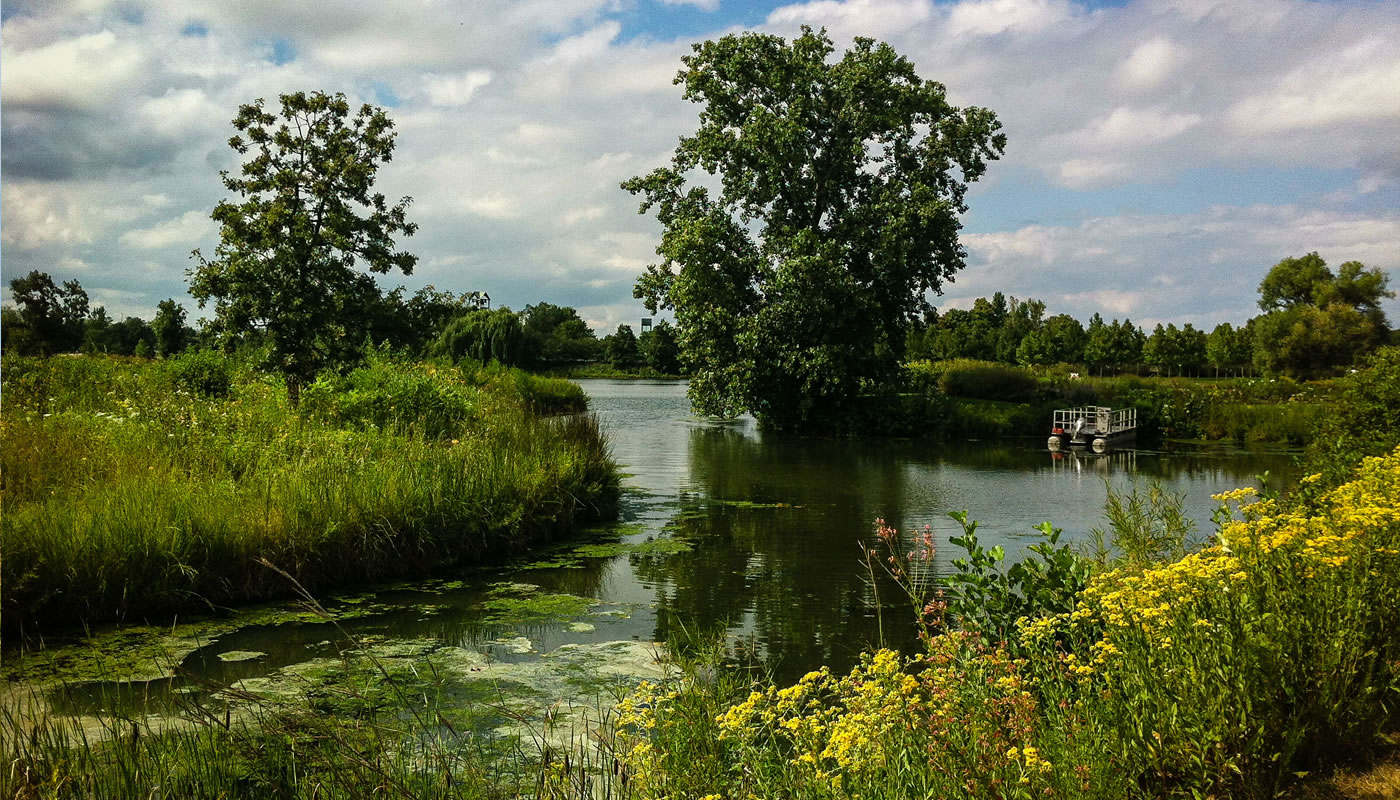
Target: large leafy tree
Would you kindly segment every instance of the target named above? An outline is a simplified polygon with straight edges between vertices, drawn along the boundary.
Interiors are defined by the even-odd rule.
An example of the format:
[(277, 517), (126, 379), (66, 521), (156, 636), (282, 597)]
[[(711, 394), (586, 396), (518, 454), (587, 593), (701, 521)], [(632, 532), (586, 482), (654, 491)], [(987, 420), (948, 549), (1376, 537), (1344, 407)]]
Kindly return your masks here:
[(534, 350), (533, 359), (542, 364), (560, 364), (597, 359), (602, 353), (602, 344), (573, 307), (559, 306), (545, 301), (534, 305), (527, 305), (521, 313), (526, 333)]
[(186, 345), (189, 330), (185, 324), (186, 314), (182, 306), (176, 303), (172, 297), (158, 303), (157, 313), (150, 326), (155, 338), (155, 350), (158, 355), (166, 357), (179, 353)]
[(1273, 266), (1259, 285), (1259, 307), (1267, 312), (1251, 321), (1255, 366), (1264, 372), (1303, 375), (1319, 374), (1345, 367), (1383, 343), (1390, 329), (1381, 305), (1382, 299), (1394, 297), (1384, 272), (1352, 260), (1341, 265), (1335, 275), (1316, 251), (1301, 257), (1285, 258)]
[(626, 369), (636, 366), (641, 359), (638, 341), (630, 325), (620, 324), (615, 333), (607, 338), (606, 350), (608, 359), (612, 366), (618, 369)]
[(7, 327), (17, 324), (18, 330), (6, 332), (5, 343), (23, 353), (46, 355), (59, 352), (70, 352), (78, 350), (84, 338), (84, 325), (89, 313), (89, 296), (77, 280), (69, 280), (58, 286), (47, 272), (31, 271), (28, 275), (12, 279), (8, 284), (19, 312), (6, 320)]
[(198, 266), (190, 272), (190, 290), (203, 307), (211, 298), (216, 304), (219, 327), (230, 335), (261, 331), (272, 367), (285, 377), (290, 401), (296, 406), (300, 388), (325, 367), (354, 360), (365, 338), (367, 311), (381, 296), (373, 278), (357, 268), (363, 263), (373, 273), (411, 272), (417, 257), (395, 249), (394, 235), (412, 235), (417, 226), (406, 219), (407, 197), (392, 206), (373, 188), (380, 165), (390, 160), (394, 145), (393, 123), (383, 111), (366, 104), (353, 115), (343, 94), (297, 93), (280, 96), (280, 113), (269, 113), (262, 100), (242, 106), (232, 123), (238, 132), (228, 143), (245, 160), (237, 174), (221, 173), (223, 183), (237, 198), (218, 203), (211, 217), (221, 225), (220, 242), (212, 260), (194, 251)]
[(450, 322), (431, 346), (429, 353), (448, 356), (455, 361), (467, 358), (486, 364), (494, 361), (506, 366), (520, 366), (525, 363), (527, 354), (527, 336), (519, 315), (510, 309), (504, 307), (492, 310), (481, 309), (463, 314)]
[[(912, 64), (887, 45), (861, 38), (838, 60), (827, 34), (806, 29), (792, 43), (771, 35), (746, 33), (697, 44), (676, 78), (686, 98), (702, 106), (698, 131), (681, 139), (670, 164), (622, 185), (642, 197), (641, 212), (654, 211), (665, 229), (657, 252), (663, 259), (640, 277), (635, 292), (653, 313), (674, 309), (683, 357), (692, 370), (690, 400), (700, 412), (728, 416), (748, 410), (773, 427), (798, 427), (834, 421), (853, 398), (895, 374), (907, 325), (928, 307), (925, 297), (964, 266), (965, 253), (958, 240), (967, 183), (978, 179), (1006, 145), (995, 115), (987, 109), (949, 105), (943, 85), (918, 77)], [(714, 177), (693, 183), (697, 171)]]

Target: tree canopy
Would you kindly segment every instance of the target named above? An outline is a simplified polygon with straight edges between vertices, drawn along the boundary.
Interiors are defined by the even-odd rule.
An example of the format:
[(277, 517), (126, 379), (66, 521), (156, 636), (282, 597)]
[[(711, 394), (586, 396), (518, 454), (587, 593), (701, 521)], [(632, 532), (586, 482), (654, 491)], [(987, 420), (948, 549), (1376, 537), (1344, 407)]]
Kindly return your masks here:
[(1316, 374), (1344, 367), (1383, 344), (1390, 329), (1380, 304), (1382, 299), (1393, 297), (1385, 273), (1352, 260), (1342, 264), (1335, 275), (1317, 252), (1300, 257), (1287, 257), (1273, 266), (1259, 285), (1259, 307), (1266, 312), (1250, 321), (1255, 366), (1265, 373)]
[[(903, 351), (906, 326), (928, 307), (924, 296), (963, 269), (965, 253), (958, 239), (967, 188), (1005, 148), (997, 117), (986, 108), (950, 106), (943, 85), (918, 77), (912, 64), (887, 45), (861, 38), (837, 61), (827, 33), (807, 29), (791, 43), (770, 34), (745, 33), (697, 44), (676, 78), (688, 100), (702, 105), (697, 133), (682, 138), (670, 165), (624, 182), (623, 188), (642, 197), (641, 213), (654, 210), (664, 229), (658, 253), (663, 259), (640, 277), (634, 293), (653, 311), (674, 309), (683, 359), (691, 367), (690, 400), (700, 412), (730, 417), (746, 410), (777, 427), (800, 427), (841, 410), (851, 399), (891, 376)], [(690, 179), (695, 170), (718, 177), (716, 192)]]
[(75, 352), (83, 342), (84, 322), (89, 313), (89, 296), (76, 280), (65, 281), (61, 286), (56, 284), (50, 274), (35, 270), (25, 276), (12, 279), (9, 283), (11, 294), (18, 307), (16, 314), (6, 320), (5, 347), (13, 347), (21, 353), (45, 355), (60, 352)]
[(241, 107), (232, 123), (239, 133), (229, 140), (229, 146), (246, 159), (237, 175), (221, 172), (222, 184), (237, 197), (219, 202), (211, 217), (221, 225), (220, 242), (212, 260), (194, 252), (198, 266), (189, 272), (191, 294), (203, 304), (214, 299), (221, 328), (230, 333), (263, 331), (272, 366), (284, 376), (293, 405), (298, 401), (300, 388), (325, 366), (353, 360), (365, 338), (365, 312), (381, 295), (372, 277), (356, 269), (361, 261), (375, 274), (398, 269), (410, 275), (417, 257), (395, 249), (394, 235), (412, 235), (417, 226), (406, 219), (407, 196), (391, 207), (373, 188), (380, 165), (390, 161), (394, 145), (393, 123), (383, 111), (365, 104), (352, 116), (345, 96), (298, 92), (280, 96), (280, 114), (268, 113), (261, 99)]

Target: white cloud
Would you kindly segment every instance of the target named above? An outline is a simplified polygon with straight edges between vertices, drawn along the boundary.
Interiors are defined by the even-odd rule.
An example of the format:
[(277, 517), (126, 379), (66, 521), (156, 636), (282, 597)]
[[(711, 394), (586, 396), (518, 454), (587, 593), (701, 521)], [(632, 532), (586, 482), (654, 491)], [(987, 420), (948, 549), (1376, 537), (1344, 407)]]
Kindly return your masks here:
[(118, 238), (122, 244), (138, 249), (147, 250), (177, 246), (191, 248), (212, 236), (218, 230), (208, 213), (191, 210), (176, 218), (163, 221), (147, 228), (128, 230)]
[(1270, 90), (1243, 98), (1230, 109), (1230, 125), (1245, 134), (1264, 134), (1305, 129), (1331, 128), (1359, 122), (1400, 122), (1400, 43), (1371, 38), (1323, 61), (1304, 65), (1279, 80)]
[[(85, 216), (80, 212), (78, 193), (70, 191), (51, 191), (42, 185), (8, 183), (0, 194), (3, 222), (0, 226), (0, 242), (9, 247), (24, 250), (34, 250), (45, 245), (80, 245), (93, 241), (93, 230), (84, 224)], [(6, 253), (5, 263), (11, 263), (14, 253)]]
[(1354, 259), (1400, 276), (1400, 213), (1359, 214), (1285, 206), (1219, 206), (1193, 214), (1097, 216), (1072, 226), (1029, 225), (1014, 230), (963, 236), (970, 253), (968, 269), (946, 291), (950, 299), (961, 303), (999, 291), (1045, 299), (1051, 313), (1067, 312), (1086, 320), (1094, 311), (1130, 316), (1140, 322), (1195, 320), (1197, 324), (1245, 321), (1239, 310), (1250, 308), (1259, 282), (1270, 266), (1283, 258), (1317, 250), (1331, 265)]
[(1077, 13), (1074, 5), (1064, 0), (965, 0), (952, 5), (948, 13), (948, 31), (957, 36), (985, 36), (998, 34), (1012, 30), (1018, 33), (1029, 34), (1051, 28), (1073, 17)]
[(1129, 90), (1142, 91), (1158, 87), (1166, 81), (1184, 59), (1184, 54), (1169, 39), (1158, 37), (1144, 42), (1135, 47), (1131, 55), (1120, 64), (1117, 73), (1121, 84)]
[(1124, 161), (1107, 160), (1088, 158), (1073, 158), (1059, 164), (1058, 179), (1061, 184), (1076, 189), (1088, 189), (1124, 183), (1133, 178), (1137, 173), (1132, 164)]
[(487, 70), (473, 70), (454, 75), (441, 75), (431, 74), (423, 77), (423, 87), (431, 104), (437, 106), (461, 106), (469, 102), (478, 90), (490, 83), (493, 74)]
[(861, 35), (884, 39), (926, 23), (934, 17), (934, 5), (927, 0), (816, 0), (809, 2), (780, 7), (771, 12), (767, 20), (767, 26), (780, 29), (794, 29), (804, 23), (815, 28), (826, 27), (835, 32), (853, 29), (862, 31)]
[(0, 51), (4, 66), (0, 74), (0, 97), (8, 109), (89, 109), (109, 102), (136, 79), (146, 60), (144, 51), (137, 44), (121, 41), (110, 29), (97, 32), (29, 49), (17, 49), (6, 44)]
[(460, 201), (463, 208), (473, 214), (493, 220), (508, 220), (521, 216), (523, 212), (522, 205), (517, 198), (498, 192), (494, 192), (484, 195), (462, 197)]
[(720, 0), (659, 0), (662, 4), (670, 6), (688, 5), (707, 12), (713, 12), (719, 9), (720, 5)]
[(197, 89), (170, 89), (160, 96), (142, 100), (135, 112), (143, 121), (147, 130), (157, 135), (171, 138), (212, 133), (213, 126), (222, 122), (226, 111), (210, 100), (204, 91)]
[(607, 206), (599, 204), (569, 209), (561, 218), (562, 223), (566, 225), (574, 225), (584, 222), (594, 221), (602, 218), (607, 211)]
[[(406, 245), (423, 259), (407, 285), (489, 290), (497, 303), (517, 306), (545, 299), (591, 309), (587, 318), (614, 326), (641, 313), (630, 283), (654, 256), (659, 227), (617, 183), (665, 163), (678, 136), (694, 130), (697, 110), (672, 83), (691, 40), (636, 29), (649, 5), (605, 0), (385, 0), (379, 3), (194, 0), (145, 4), (141, 22), (126, 21), (118, 0), (15, 0), (3, 25), (3, 265), (6, 278), (33, 269), (82, 271), (83, 284), (130, 292), (135, 306), (182, 294), (188, 250), (214, 231), (207, 214), (224, 193), (216, 173), (238, 165), (225, 143), (238, 104), (296, 89), (344, 91), (353, 102), (388, 103), (399, 136), (393, 162), (381, 169), (378, 187), (390, 197), (414, 196), (409, 216), (423, 227)], [(1086, 311), (1096, 301), (1144, 314), (1226, 313), (1252, 294), (1262, 270), (1282, 256), (1319, 249), (1331, 262), (1354, 258), (1395, 269), (1395, 218), (1380, 213), (1397, 191), (1400, 23), (1387, 4), (1288, 0), (1140, 0), (1092, 10), (1069, 0), (822, 0), (776, 8), (759, 29), (791, 37), (802, 23), (827, 27), (840, 51), (858, 34), (887, 40), (923, 75), (944, 82), (954, 103), (994, 108), (1009, 134), (1008, 153), (973, 194), (974, 213), (994, 205), (998, 219), (1036, 218), (1015, 208), (1045, 206), (1008, 177), (1034, 172), (1073, 191), (1055, 195), (1070, 226), (1007, 224), (965, 237), (974, 262), (948, 289), (950, 303), (1001, 289)], [(1257, 180), (1260, 168), (1342, 173), (1339, 183), (1315, 192), (1282, 179), (1265, 207), (1208, 209), (1217, 199), (1182, 176), (1225, 167)], [(1171, 215), (1105, 211), (1117, 205), (1199, 210)], [(720, 4), (710, 36), (724, 34), (733, 4)], [(280, 66), (267, 59), (278, 39), (296, 56)], [(202, 36), (180, 34), (190, 21), (203, 25)], [(1160, 293), (1136, 302), (1145, 285)]]

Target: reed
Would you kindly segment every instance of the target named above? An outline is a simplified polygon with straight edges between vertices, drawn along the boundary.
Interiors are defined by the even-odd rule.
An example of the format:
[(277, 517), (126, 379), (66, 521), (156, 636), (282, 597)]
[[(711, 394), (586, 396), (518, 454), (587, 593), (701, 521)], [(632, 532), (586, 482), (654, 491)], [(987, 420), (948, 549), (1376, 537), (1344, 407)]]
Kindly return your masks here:
[[(376, 364), (359, 382), (355, 402), (383, 413), (356, 416), (329, 402), (293, 413), (279, 387), (245, 370), (224, 397), (203, 396), (182, 388), (171, 365), (85, 358), (6, 362), (0, 457), (0, 538), (5, 630), (150, 617), (256, 601), (287, 594), (286, 584), (257, 563), (265, 558), (313, 589), (420, 574), (514, 550), (566, 532), (575, 520), (614, 514), (618, 477), (597, 423), (589, 416), (542, 417), (528, 408), (533, 380), (504, 372), (475, 374), (438, 366)], [(341, 400), (323, 386), (307, 394)]]

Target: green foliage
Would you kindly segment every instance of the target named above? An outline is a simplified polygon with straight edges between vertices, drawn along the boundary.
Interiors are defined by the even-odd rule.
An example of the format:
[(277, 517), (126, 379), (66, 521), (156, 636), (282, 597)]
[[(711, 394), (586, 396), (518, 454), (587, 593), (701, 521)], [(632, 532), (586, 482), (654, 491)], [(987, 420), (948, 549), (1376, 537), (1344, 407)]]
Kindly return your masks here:
[(150, 325), (154, 335), (156, 355), (163, 358), (175, 355), (185, 348), (186, 342), (185, 310), (172, 299), (165, 299), (158, 304), (157, 313)]
[(603, 345), (574, 308), (557, 306), (546, 301), (533, 305), (527, 305), (521, 314), (528, 343), (531, 363), (540, 366), (548, 366), (596, 360), (603, 355)]
[(1380, 349), (1357, 371), (1339, 381), (1339, 390), (1321, 418), (1315, 436), (1311, 438), (1303, 459), (1304, 471), (1322, 474), (1321, 486), (1334, 486), (1345, 480), (1363, 457), (1384, 455), (1400, 444), (1400, 347), (1391, 346)]
[(431, 284), (419, 290), (405, 300), (403, 287), (397, 287), (372, 304), (368, 314), (369, 337), (376, 344), (387, 344), (392, 348), (417, 356), (425, 355), (431, 343), (435, 341), (451, 321), (478, 308), (480, 292), (466, 292), (459, 294), (438, 290)]
[(519, 316), (508, 308), (472, 311), (461, 315), (448, 324), (430, 348), (431, 355), (449, 357), (454, 362), (469, 359), (483, 364), (497, 362), (505, 366), (521, 366), (527, 359), (527, 336)]
[(1378, 269), (1367, 269), (1359, 262), (1345, 262), (1335, 276), (1315, 251), (1300, 258), (1285, 258), (1271, 269), (1259, 286), (1259, 307), (1267, 313), (1250, 321), (1255, 367), (1268, 374), (1317, 375), (1349, 366), (1360, 356), (1383, 344), (1390, 329), (1380, 305), (1383, 298), (1393, 298), (1395, 293), (1387, 289), (1388, 277)]
[(189, 350), (167, 361), (166, 367), (172, 376), (177, 387), (197, 396), (209, 398), (227, 397), (231, 392), (235, 367), (228, 357), (210, 350)]
[(306, 416), (324, 421), (327, 425), (426, 437), (439, 440), (466, 436), (469, 430), (480, 425), (480, 393), (456, 370), (440, 370), (432, 364), (404, 366), (376, 356), (368, 364), (341, 376), (333, 372), (325, 373), (305, 389), (301, 410)]
[(268, 366), (283, 376), (293, 407), (299, 402), (300, 389), (326, 367), (353, 363), (366, 336), (365, 322), (381, 295), (372, 277), (354, 268), (362, 260), (373, 273), (411, 272), (417, 257), (394, 249), (394, 234), (411, 235), (417, 227), (405, 218), (409, 197), (390, 207), (383, 195), (372, 191), (379, 166), (390, 160), (394, 146), (393, 124), (384, 112), (366, 104), (352, 117), (345, 96), (298, 92), (280, 96), (280, 114), (267, 113), (261, 99), (241, 107), (232, 124), (240, 132), (229, 140), (229, 146), (246, 159), (237, 175), (221, 173), (223, 185), (237, 196), (237, 202), (221, 201), (210, 216), (221, 225), (220, 241), (212, 261), (194, 251), (198, 266), (190, 271), (190, 292), (202, 305), (215, 300), (218, 321), (226, 334), (258, 331), (266, 338)]
[(1110, 323), (1104, 323), (1100, 315), (1094, 314), (1087, 328), (1084, 357), (1089, 366), (1097, 369), (1101, 375), (1106, 368), (1118, 369), (1141, 362), (1146, 338), (1141, 329), (1125, 318), (1121, 324), (1116, 318)]
[(1032, 374), (1021, 368), (1001, 364), (963, 359), (959, 359), (940, 364), (939, 386), (944, 393), (952, 397), (959, 397), (1000, 400), (1025, 400), (1035, 398), (1038, 388), (1038, 382)]
[(1207, 338), (1206, 347), (1206, 359), (1215, 369), (1218, 376), (1220, 369), (1229, 369), (1237, 373), (1251, 362), (1253, 349), (1250, 329), (1246, 328), (1235, 329), (1230, 323), (1221, 323), (1214, 328)]
[(35, 270), (25, 276), (12, 279), (9, 283), (12, 298), (18, 306), (17, 313), (6, 319), (5, 347), (7, 352), (14, 352), (21, 355), (41, 355), (77, 351), (83, 341), (84, 323), (89, 311), (89, 297), (76, 280), (65, 281), (60, 288), (49, 274)]
[(620, 324), (615, 333), (606, 339), (606, 350), (609, 363), (615, 368), (623, 369), (635, 366), (640, 362), (641, 357), (637, 338), (629, 324)]
[(677, 375), (681, 373), (679, 342), (675, 327), (665, 320), (661, 320), (652, 329), (643, 333), (638, 339), (638, 345), (647, 366), (658, 373), (665, 375)]
[(119, 322), (113, 322), (107, 317), (105, 309), (99, 306), (85, 322), (82, 351), (89, 354), (136, 355), (136, 351), (144, 345), (143, 353), (148, 354), (156, 349), (156, 335), (146, 321), (137, 317), (129, 317)]
[(949, 618), (960, 627), (977, 631), (991, 642), (1003, 641), (1014, 631), (1018, 619), (1069, 612), (1073, 609), (1076, 596), (1087, 586), (1092, 564), (1069, 545), (1058, 543), (1062, 531), (1045, 522), (1035, 528), (1043, 539), (1028, 549), (1035, 555), (1016, 562), (1003, 571), (997, 566), (1006, 558), (1002, 547), (983, 548), (976, 534), (977, 522), (968, 520), (966, 511), (948, 514), (962, 526), (962, 533), (949, 539), (950, 543), (962, 549), (967, 555), (951, 560), (953, 572), (943, 578)]
[[(778, 796), (834, 798), (966, 797), (970, 798), (1277, 797), (1301, 776), (1366, 754), (1381, 741), (1400, 693), (1400, 570), (1395, 569), (1400, 537), (1395, 512), (1400, 490), (1400, 451), (1366, 463), (1352, 482), (1303, 511), (1268, 501), (1220, 511), (1217, 543), (1167, 563), (1152, 561), (1151, 550), (1181, 552), (1172, 536), (1149, 536), (1140, 563), (1087, 574), (1087, 562), (1064, 548), (1051, 551), (1062, 565), (1041, 567), (1067, 577), (1063, 583), (1036, 577), (1045, 607), (1011, 620), (1023, 595), (1009, 591), (1000, 551), (983, 549), (963, 514), (961, 544), (967, 554), (952, 577), (972, 599), (970, 614), (1001, 608), (1000, 622), (971, 619), (975, 631), (936, 631), (925, 637), (923, 651), (908, 659), (886, 649), (865, 655), (848, 676), (816, 670), (789, 687), (758, 680), (707, 702), (717, 728), (672, 717), (670, 710), (705, 698), (685, 680), (669, 687), (644, 686), (624, 701), (615, 746), (640, 796)], [(921, 623), (960, 613), (962, 597), (949, 602), (913, 563), (926, 560), (926, 545), (905, 557), (906, 542), (880, 526), (895, 574), (915, 598)], [(1000, 627), (1008, 641), (999, 646), (977, 632)], [(1241, 490), (1223, 498), (1233, 502), (1251, 494)], [(1067, 602), (1063, 586), (1080, 585)]]
[(1207, 356), (1207, 335), (1187, 323), (1180, 330), (1173, 324), (1168, 324), (1165, 328), (1159, 323), (1142, 347), (1141, 358), (1145, 363), (1160, 368), (1169, 375), (1174, 374), (1181, 375), (1189, 371), (1194, 373), (1205, 363)]
[[(994, 114), (984, 109), (951, 107), (942, 85), (919, 78), (910, 62), (888, 46), (861, 38), (837, 61), (829, 37), (806, 28), (791, 44), (773, 35), (746, 33), (697, 44), (677, 78), (689, 100), (703, 105), (698, 132), (681, 140), (671, 164), (622, 185), (643, 198), (641, 211), (655, 210), (664, 230), (658, 253), (663, 259), (639, 279), (635, 292), (652, 311), (675, 309), (684, 361), (691, 369), (690, 396), (697, 411), (724, 417), (751, 410), (764, 424), (780, 427), (821, 426), (840, 416), (869, 385), (884, 383), (895, 373), (908, 321), (927, 307), (923, 297), (964, 266), (957, 236), (967, 183), (978, 179), (1006, 144)], [(698, 169), (719, 177), (723, 187), (717, 195), (687, 182), (687, 174)]]
[(1294, 257), (1285, 258), (1273, 266), (1257, 288), (1260, 295), (1258, 303), (1260, 310), (1269, 311), (1300, 305), (1316, 305), (1325, 286), (1334, 281), (1334, 276), (1316, 251), (1300, 258)]
[(311, 589), (414, 575), (520, 548), (568, 530), (573, 521), (615, 514), (618, 478), (595, 420), (581, 414), (551, 421), (528, 411), (525, 387), (552, 404), (562, 397), (556, 381), (489, 369), (468, 373), (438, 367), (377, 361), (345, 378), (342, 392), (317, 384), (300, 416), (288, 407), (277, 384), (236, 369), (227, 397), (187, 390), (213, 380), (215, 354), (205, 352), (145, 364), (106, 358), (4, 359), (0, 451), (4, 512), (0, 520), (0, 580), (6, 629), (168, 615), (287, 595), (289, 584), (257, 561), (266, 558)]
[(1181, 558), (1199, 542), (1190, 541), (1196, 525), (1183, 511), (1185, 495), (1168, 493), (1156, 480), (1143, 488), (1135, 480), (1125, 495), (1108, 486), (1104, 509), (1108, 530), (1098, 527), (1091, 529), (1092, 555), (1098, 564), (1114, 563), (1140, 569)]
[(1021, 340), (1015, 351), (1015, 361), (1022, 365), (1044, 365), (1064, 362), (1075, 363), (1083, 361), (1084, 350), (1088, 335), (1079, 321), (1063, 313), (1050, 318), (1043, 325), (1028, 332)]
[(1374, 319), (1350, 306), (1339, 304), (1330, 304), (1326, 306), (1296, 305), (1262, 315), (1251, 320), (1249, 329), (1254, 345), (1253, 366), (1262, 373), (1307, 376), (1333, 374), (1352, 364), (1360, 357), (1380, 344), (1385, 332), (1375, 324)]

